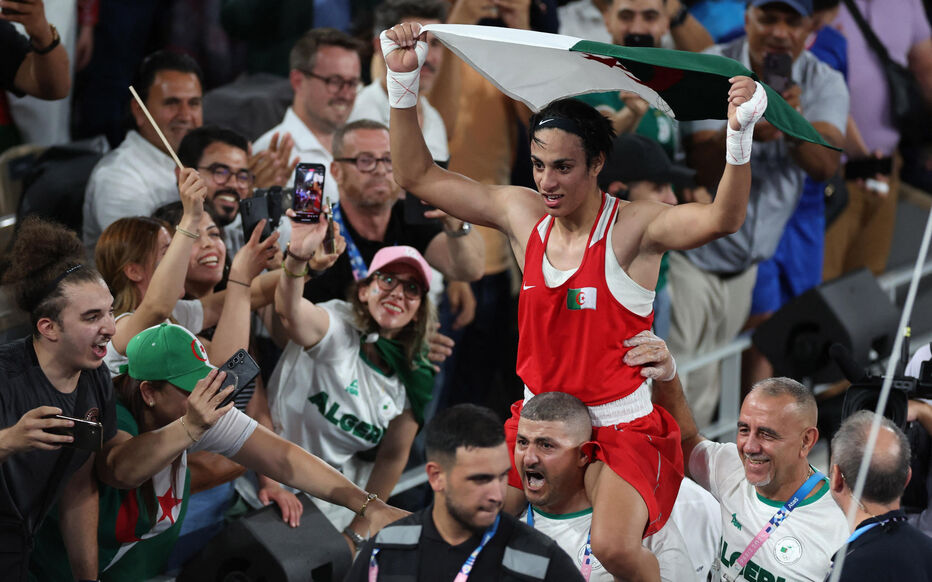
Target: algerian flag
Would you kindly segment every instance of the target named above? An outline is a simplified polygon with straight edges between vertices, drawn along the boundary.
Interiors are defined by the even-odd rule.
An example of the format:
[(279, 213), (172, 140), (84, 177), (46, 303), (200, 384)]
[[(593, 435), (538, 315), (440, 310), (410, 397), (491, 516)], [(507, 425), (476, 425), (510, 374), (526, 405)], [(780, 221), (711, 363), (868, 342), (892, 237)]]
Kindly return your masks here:
[[(758, 80), (756, 75), (734, 60), (722, 56), (654, 48), (626, 47), (552, 34), (488, 26), (431, 24), (422, 29), (431, 32), (445, 45), (507, 95), (523, 102), (536, 112), (553, 100), (588, 93), (625, 90), (636, 93), (656, 108), (681, 121), (705, 119), (727, 119), (727, 94), (730, 86), (728, 79), (742, 74)], [(768, 99), (765, 118), (787, 135), (829, 147), (816, 130), (774, 90), (764, 84)]]

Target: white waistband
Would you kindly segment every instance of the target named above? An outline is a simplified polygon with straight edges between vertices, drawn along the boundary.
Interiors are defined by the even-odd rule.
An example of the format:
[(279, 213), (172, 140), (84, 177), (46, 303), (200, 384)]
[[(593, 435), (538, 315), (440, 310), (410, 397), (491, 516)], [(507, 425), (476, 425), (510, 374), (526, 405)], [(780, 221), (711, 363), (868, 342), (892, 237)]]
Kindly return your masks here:
[[(632, 394), (617, 400), (600, 405), (588, 407), (593, 427), (611, 426), (622, 423), (628, 423), (652, 413), (653, 407), (650, 388), (647, 379)], [(524, 403), (535, 395), (525, 385), (524, 392)]]

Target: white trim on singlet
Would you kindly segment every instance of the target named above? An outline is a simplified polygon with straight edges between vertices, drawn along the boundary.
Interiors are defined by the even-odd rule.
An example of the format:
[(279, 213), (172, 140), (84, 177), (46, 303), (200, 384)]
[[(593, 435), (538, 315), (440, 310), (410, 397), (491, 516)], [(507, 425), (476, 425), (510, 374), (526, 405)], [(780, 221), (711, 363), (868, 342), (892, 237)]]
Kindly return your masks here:
[[(613, 426), (618, 424), (632, 422), (651, 413), (653, 409), (648, 381), (646, 379), (632, 394), (614, 401), (599, 405), (588, 407), (591, 420), (593, 427)], [(534, 395), (526, 385), (524, 391), (524, 403), (530, 400)]]

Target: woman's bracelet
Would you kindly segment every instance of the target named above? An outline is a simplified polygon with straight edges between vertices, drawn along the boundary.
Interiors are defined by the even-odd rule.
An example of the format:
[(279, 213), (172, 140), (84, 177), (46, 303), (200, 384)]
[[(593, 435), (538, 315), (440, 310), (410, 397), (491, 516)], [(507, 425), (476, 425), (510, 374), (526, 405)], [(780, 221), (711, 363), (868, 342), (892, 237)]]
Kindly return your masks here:
[(188, 437), (195, 443), (196, 443), (200, 440), (199, 439), (194, 437), (189, 430), (185, 422), (184, 417), (183, 415), (182, 417), (180, 417), (181, 424), (185, 431)]
[(228, 283), (233, 283), (244, 286), (248, 288), (252, 286), (248, 283), (247, 283), (232, 279), (233, 278), (228, 278)]
[(175, 231), (195, 240), (200, 239), (200, 234), (193, 232), (187, 230), (179, 226), (176, 226)]
[(301, 262), (308, 263), (313, 257), (315, 253), (312, 252), (311, 256), (307, 257), (300, 256), (290, 251), (290, 241), (286, 246), (285, 254)]
[(281, 264), (282, 269), (284, 274), (292, 278), (303, 278), (309, 274), (310, 270), (309, 264), (305, 262), (303, 272), (299, 273), (295, 273), (289, 270), (286, 265), (286, 260), (283, 260)]

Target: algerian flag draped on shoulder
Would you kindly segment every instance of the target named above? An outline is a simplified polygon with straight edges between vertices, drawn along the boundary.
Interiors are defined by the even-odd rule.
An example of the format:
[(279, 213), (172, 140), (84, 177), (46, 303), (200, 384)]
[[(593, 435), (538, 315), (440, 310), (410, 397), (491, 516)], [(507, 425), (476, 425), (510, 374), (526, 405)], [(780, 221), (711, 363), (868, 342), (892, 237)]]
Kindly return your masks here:
[[(423, 28), (430, 31), (446, 46), (510, 97), (522, 101), (536, 112), (555, 99), (589, 93), (622, 90), (636, 93), (656, 108), (681, 121), (708, 119), (727, 119), (727, 94), (730, 87), (729, 78), (743, 74), (758, 80), (755, 74), (733, 59), (715, 55), (655, 48), (627, 47), (585, 40), (568, 36), (489, 26), (431, 24)], [(771, 88), (764, 85), (769, 100), (765, 118), (784, 133), (796, 138), (831, 147), (809, 123)]]

